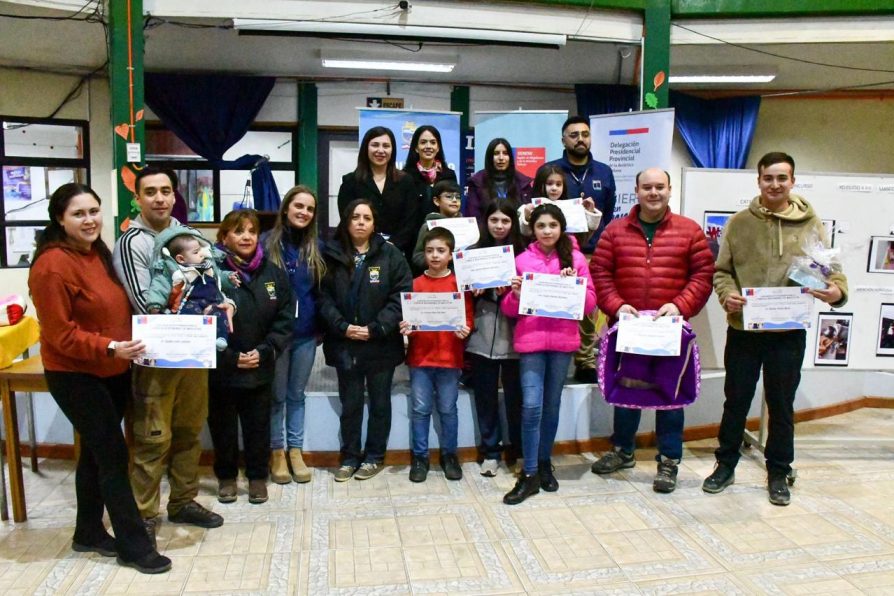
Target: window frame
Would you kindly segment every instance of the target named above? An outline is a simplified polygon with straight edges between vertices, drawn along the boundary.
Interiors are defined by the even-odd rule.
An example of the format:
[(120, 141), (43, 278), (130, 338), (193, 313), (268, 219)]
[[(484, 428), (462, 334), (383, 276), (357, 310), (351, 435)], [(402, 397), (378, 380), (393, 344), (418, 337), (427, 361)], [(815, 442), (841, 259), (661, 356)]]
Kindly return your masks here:
[[(91, 187), (90, 146), (90, 134), (89, 121), (80, 119), (31, 117), (0, 114), (0, 169), (7, 166), (42, 167), (48, 168), (59, 167), (83, 170), (85, 174), (84, 184)], [(5, 130), (3, 126), (6, 122), (45, 125), (78, 127), (81, 131), (82, 156), (78, 158), (67, 158), (6, 156)], [(6, 198), (0, 191), (0, 269), (19, 269), (24, 267), (9, 263), (9, 257), (7, 249), (7, 232), (8, 228), (27, 227), (45, 227), (50, 223), (50, 219), (36, 220), (6, 220)], [(48, 189), (51, 194), (56, 189)]]

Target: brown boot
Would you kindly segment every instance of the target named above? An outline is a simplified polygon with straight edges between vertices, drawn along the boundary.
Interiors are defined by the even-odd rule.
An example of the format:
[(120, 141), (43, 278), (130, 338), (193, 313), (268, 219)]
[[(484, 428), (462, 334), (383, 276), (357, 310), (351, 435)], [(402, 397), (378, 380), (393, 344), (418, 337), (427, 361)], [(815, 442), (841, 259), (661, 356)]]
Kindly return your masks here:
[(312, 478), (312, 472), (304, 463), (302, 455), (302, 450), (297, 448), (290, 448), (288, 452), (289, 461), (292, 472), (291, 478), (298, 483), (304, 483), (309, 482)]
[(253, 504), (258, 504), (266, 502), (268, 499), (268, 493), (265, 479), (251, 479), (249, 482), (249, 502)]
[(271, 451), (270, 470), (270, 477), (272, 481), (278, 484), (286, 484), (291, 482), (292, 478), (289, 472), (285, 452), (281, 449), (276, 449)]

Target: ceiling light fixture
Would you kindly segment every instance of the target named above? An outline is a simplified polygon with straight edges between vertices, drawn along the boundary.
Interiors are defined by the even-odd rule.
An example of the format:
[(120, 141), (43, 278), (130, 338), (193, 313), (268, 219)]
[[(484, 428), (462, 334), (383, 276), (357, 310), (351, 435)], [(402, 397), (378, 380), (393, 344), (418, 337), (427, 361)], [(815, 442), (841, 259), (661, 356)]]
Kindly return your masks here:
[(456, 62), (439, 62), (405, 61), (377, 59), (360, 59), (332, 58), (322, 57), (322, 67), (333, 68), (367, 70), (409, 71), (439, 73), (451, 73), (456, 66)]
[(669, 81), (670, 84), (753, 84), (768, 83), (772, 81), (776, 78), (776, 74), (756, 74), (748, 75), (738, 74), (716, 75), (699, 74), (685, 75), (676, 75), (670, 74)]
[(232, 25), (242, 35), (291, 35), (325, 37), (346, 37), (380, 39), (384, 38), (419, 41), (432, 40), (448, 40), (460, 43), (487, 43), (501, 45), (514, 45), (557, 48), (567, 44), (567, 36), (563, 34), (553, 34), (519, 31), (511, 31), (455, 27), (440, 27), (325, 21), (308, 21), (235, 18)]

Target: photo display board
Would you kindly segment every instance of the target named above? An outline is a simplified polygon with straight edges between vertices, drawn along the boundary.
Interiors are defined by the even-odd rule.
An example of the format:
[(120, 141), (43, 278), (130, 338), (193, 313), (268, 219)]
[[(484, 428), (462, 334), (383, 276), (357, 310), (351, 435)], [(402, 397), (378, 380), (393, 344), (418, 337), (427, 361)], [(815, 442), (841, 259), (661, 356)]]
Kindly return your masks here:
[[(807, 330), (807, 348), (804, 361), (805, 368), (827, 365), (815, 352), (827, 343), (816, 336), (825, 330), (839, 340), (845, 326), (847, 347), (837, 347), (848, 369), (875, 370), (894, 370), (894, 351), (881, 344), (887, 334), (884, 303), (894, 312), (894, 268), (888, 269), (888, 248), (894, 253), (894, 174), (861, 174), (796, 172), (793, 193), (805, 197), (822, 220), (833, 246), (840, 249), (839, 257), (849, 283), (849, 301), (840, 309), (832, 309), (820, 300), (815, 303), (812, 327)], [(744, 210), (759, 193), (756, 170), (736, 170), (683, 168), (681, 209), (683, 214), (699, 223), (713, 236), (722, 238), (722, 230), (716, 229), (728, 213)], [(723, 368), (723, 354), (727, 327), (725, 314), (714, 293), (704, 310), (691, 322), (698, 336), (704, 368)], [(841, 318), (833, 318), (832, 312), (841, 312)], [(842, 366), (841, 359), (835, 365)]]

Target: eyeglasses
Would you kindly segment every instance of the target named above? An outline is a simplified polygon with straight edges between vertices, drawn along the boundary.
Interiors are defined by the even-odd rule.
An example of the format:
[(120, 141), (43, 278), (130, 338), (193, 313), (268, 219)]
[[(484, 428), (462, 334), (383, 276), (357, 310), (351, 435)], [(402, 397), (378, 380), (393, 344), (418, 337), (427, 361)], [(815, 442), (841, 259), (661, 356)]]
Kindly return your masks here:
[(454, 201), (461, 201), (461, 195), (457, 193), (445, 193), (440, 195), (439, 194), (439, 198), (443, 200)]

